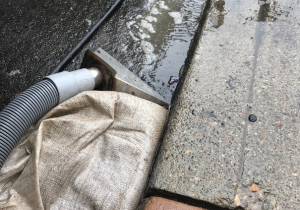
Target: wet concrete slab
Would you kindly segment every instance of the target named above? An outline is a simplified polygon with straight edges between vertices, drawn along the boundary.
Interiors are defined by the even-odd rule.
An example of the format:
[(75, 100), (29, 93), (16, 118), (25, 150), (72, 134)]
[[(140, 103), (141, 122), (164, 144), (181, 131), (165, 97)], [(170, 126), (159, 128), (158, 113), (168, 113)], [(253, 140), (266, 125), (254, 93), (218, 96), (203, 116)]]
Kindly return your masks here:
[[(298, 192), (300, 182), (299, 177), (300, 159), (299, 126), (300, 76), (299, 67), (300, 5), (299, 1), (289, 1), (285, 0), (275, 1), (249, 1), (221, 0), (211, 2), (211, 8), (205, 28), (179, 95), (175, 98), (169, 121), (150, 181), (150, 189), (163, 190), (208, 202), (231, 209), (238, 207), (242, 209), (298, 209), (300, 199)], [(248, 120), (251, 114), (256, 116), (256, 120)]]
[(47, 0), (42, 1), (28, 0), (2, 0), (0, 8), (0, 104), (0, 110), (15, 97), (16, 94), (26, 89), (38, 81), (50, 72), (69, 52), (79, 41), (105, 13), (114, 2), (113, 0), (107, 0), (103, 1), (93, 0), (80, 1), (76, 0), (59, 0), (55, 1)]

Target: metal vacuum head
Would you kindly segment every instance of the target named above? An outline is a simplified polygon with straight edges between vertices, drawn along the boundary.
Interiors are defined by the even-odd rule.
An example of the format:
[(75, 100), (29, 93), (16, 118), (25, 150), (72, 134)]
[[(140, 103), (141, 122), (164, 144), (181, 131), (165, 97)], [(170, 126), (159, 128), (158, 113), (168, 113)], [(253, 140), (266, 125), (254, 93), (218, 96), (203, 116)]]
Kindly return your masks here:
[(159, 94), (150, 87), (138, 77), (135, 75), (115, 59), (102, 49), (98, 48), (95, 52), (89, 51), (91, 50), (86, 51), (83, 61), (80, 68), (98, 68), (102, 73), (101, 77), (102, 81), (98, 89), (101, 90), (110, 90), (114, 91), (127, 93), (145, 99), (163, 106), (168, 106), (171, 104)]

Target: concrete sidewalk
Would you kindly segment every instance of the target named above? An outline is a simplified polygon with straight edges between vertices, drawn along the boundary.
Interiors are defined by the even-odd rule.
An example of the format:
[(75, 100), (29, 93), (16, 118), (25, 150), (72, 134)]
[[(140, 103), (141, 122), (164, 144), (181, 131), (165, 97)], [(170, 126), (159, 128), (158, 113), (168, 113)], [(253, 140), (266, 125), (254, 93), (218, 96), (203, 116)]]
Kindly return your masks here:
[[(232, 209), (238, 207), (251, 210), (262, 209), (299, 209), (300, 203), (299, 193), (300, 155), (299, 129), (300, 125), (299, 113), (300, 105), (300, 73), (299, 56), (300, 48), (299, 44), (300, 36), (300, 2), (295, 0), (262, 1), (252, 0), (245, 1), (231, 0), (213, 1), (208, 20), (181, 91), (173, 105), (168, 125), (150, 182), (150, 189), (163, 190), (201, 200)], [(250, 122), (249, 117), (250, 113), (257, 117), (256, 122)]]

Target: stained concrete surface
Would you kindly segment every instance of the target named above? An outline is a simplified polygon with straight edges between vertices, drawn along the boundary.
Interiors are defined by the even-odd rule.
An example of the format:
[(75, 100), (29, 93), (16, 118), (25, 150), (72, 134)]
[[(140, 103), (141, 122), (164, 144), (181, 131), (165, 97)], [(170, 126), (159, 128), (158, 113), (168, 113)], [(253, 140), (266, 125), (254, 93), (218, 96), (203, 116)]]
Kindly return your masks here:
[[(232, 209), (238, 207), (251, 210), (262, 209), (299, 209), (300, 203), (299, 192), (300, 144), (299, 140), (300, 78), (299, 64), (300, 16), (300, 2), (296, 0), (262, 1), (251, 0), (247, 1), (229, 0), (212, 1), (212, 6), (206, 26), (194, 56), (193, 61), (181, 90), (172, 108), (169, 121), (151, 178), (149, 188), (163, 190), (201, 200)], [(249, 122), (248, 118), (251, 113), (257, 116), (257, 122)], [(257, 189), (251, 187), (255, 184)]]
[(0, 110), (15, 97), (16, 94), (26, 89), (38, 81), (50, 72), (79, 41), (104, 14), (115, 1), (109, 0), (102, 1), (96, 0), (87, 0), (83, 1), (75, 0), (58, 0), (54, 1), (48, 0), (41, 1), (31, 0), (2, 0), (0, 8), (0, 98)]

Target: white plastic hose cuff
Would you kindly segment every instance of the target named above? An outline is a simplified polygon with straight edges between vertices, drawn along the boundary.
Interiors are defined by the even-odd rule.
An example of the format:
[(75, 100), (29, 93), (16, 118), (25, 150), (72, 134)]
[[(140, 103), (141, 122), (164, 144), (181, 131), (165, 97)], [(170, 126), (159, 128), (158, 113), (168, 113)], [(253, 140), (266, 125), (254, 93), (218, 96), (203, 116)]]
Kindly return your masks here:
[(72, 97), (84, 91), (91, 90), (95, 89), (95, 81), (93, 76), (91, 72), (87, 69), (79, 69), (79, 70), (68, 72), (65, 71), (47, 76), (45, 77), (48, 79), (52, 80), (52, 81), (56, 86), (58, 90), (59, 94), (59, 104)]

